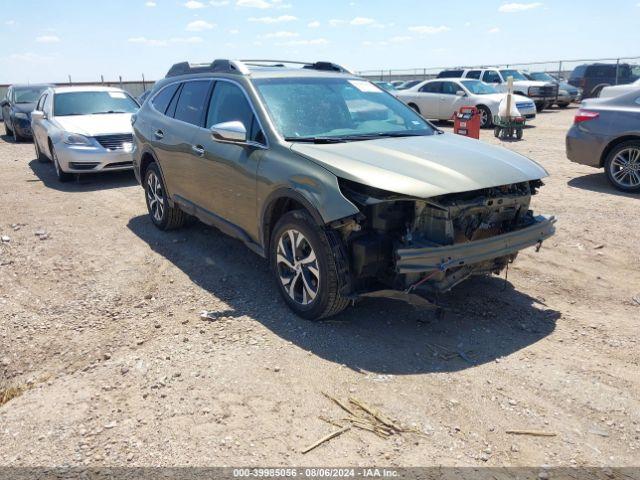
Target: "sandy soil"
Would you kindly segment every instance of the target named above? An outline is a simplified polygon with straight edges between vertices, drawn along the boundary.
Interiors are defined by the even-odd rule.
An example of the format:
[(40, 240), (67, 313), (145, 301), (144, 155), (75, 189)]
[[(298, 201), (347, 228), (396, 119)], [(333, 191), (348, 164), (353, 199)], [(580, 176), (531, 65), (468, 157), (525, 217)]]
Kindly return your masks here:
[[(176, 232), (160, 233), (148, 221), (142, 191), (130, 173), (85, 177), (73, 184), (58, 184), (51, 165), (36, 162), (32, 143), (13, 144), (5, 135), (0, 141), (0, 234), (10, 238), (0, 244), (0, 384), (25, 390), (0, 408), (0, 465), (202, 465), (483, 465), (637, 466), (640, 455), (640, 305), (632, 299), (640, 294), (639, 197), (614, 191), (600, 171), (570, 163), (564, 156), (564, 137), (576, 109), (542, 113), (525, 132), (524, 141), (502, 144), (537, 160), (552, 174), (532, 203), (535, 211), (558, 215), (557, 234), (538, 252), (524, 251), (509, 271), (508, 281), (498, 277), (469, 280), (443, 299), (449, 310), (443, 319), (390, 300), (368, 299), (334, 320), (315, 324), (293, 316), (280, 300), (265, 261), (248, 251), (242, 244), (198, 223)], [(355, 428), (304, 455), (301, 450), (336, 428), (318, 417), (341, 420), (346, 414), (322, 395), (322, 390), (341, 399), (355, 396), (421, 433), (405, 433), (385, 439)], [(551, 437), (508, 434), (514, 428), (556, 433)], [(215, 320), (201, 320), (201, 310), (215, 311)], [(484, 131), (482, 141), (499, 144), (490, 131)]]

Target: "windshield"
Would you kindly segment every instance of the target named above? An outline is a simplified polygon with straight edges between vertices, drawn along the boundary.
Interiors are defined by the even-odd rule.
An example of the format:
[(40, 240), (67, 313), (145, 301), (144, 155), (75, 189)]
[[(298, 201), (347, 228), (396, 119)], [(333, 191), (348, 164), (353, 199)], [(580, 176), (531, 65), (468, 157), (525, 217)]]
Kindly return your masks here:
[(254, 83), (265, 104), (275, 126), (285, 139), (295, 141), (327, 139), (340, 140), (354, 140), (382, 136), (432, 135), (435, 131), (425, 120), (404, 104), (368, 81), (363, 80), (339, 78), (272, 78), (255, 80)]
[(505, 81), (510, 76), (512, 76), (514, 80), (527, 80), (525, 76), (518, 71), (517, 70), (509, 69), (504, 69), (499, 71), (502, 75)]
[(556, 81), (550, 74), (543, 72), (536, 72), (530, 74), (533, 80), (542, 81), (556, 82)]
[(391, 91), (396, 90), (396, 87), (392, 84), (388, 82), (375, 82), (378, 86), (388, 91)]
[(30, 87), (28, 88), (16, 88), (14, 92), (15, 98), (15, 103), (20, 104), (35, 103), (46, 88), (47, 87)]
[(498, 91), (492, 86), (481, 81), (477, 80), (466, 80), (461, 82), (467, 90), (468, 90), (473, 94), (481, 95), (498, 93)]
[(125, 92), (115, 91), (81, 91), (55, 94), (54, 101), (54, 116), (86, 115), (97, 114), (126, 113), (134, 113), (139, 108), (137, 103)]

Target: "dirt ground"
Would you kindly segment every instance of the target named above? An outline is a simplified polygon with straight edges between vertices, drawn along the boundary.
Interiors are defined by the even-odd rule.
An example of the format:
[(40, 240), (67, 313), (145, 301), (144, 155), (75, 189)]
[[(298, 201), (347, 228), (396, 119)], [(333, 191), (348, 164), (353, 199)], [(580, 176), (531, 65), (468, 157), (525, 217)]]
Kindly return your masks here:
[[(330, 322), (312, 323), (293, 316), (280, 299), (265, 262), (237, 241), (199, 223), (169, 234), (156, 230), (148, 219), (142, 191), (130, 173), (83, 177), (78, 183), (58, 184), (51, 164), (37, 163), (31, 143), (14, 144), (6, 135), (0, 139), (0, 235), (8, 237), (0, 245), (0, 384), (21, 389), (21, 394), (0, 407), (0, 466), (128, 465), (157, 466), (271, 465), (504, 466), (638, 466), (640, 455), (640, 304), (640, 300), (639, 197), (612, 190), (601, 171), (573, 164), (565, 158), (564, 137), (576, 110), (572, 108), (543, 112), (525, 132), (523, 141), (502, 144), (541, 163), (552, 174), (533, 202), (534, 211), (558, 216), (557, 233), (539, 252), (524, 250), (505, 277), (479, 278), (468, 281), (443, 298), (448, 311), (442, 319), (393, 300), (367, 299)], [(322, 391), (344, 400), (354, 396), (421, 433), (405, 433), (385, 438), (355, 428), (303, 455), (300, 450), (336, 429), (321, 417), (340, 421), (347, 414), (322, 395)], [(508, 430), (533, 430), (556, 434), (547, 437), (509, 434)], [(482, 131), (482, 141), (499, 144), (490, 131)], [(213, 321), (200, 319), (202, 309), (215, 312)]]

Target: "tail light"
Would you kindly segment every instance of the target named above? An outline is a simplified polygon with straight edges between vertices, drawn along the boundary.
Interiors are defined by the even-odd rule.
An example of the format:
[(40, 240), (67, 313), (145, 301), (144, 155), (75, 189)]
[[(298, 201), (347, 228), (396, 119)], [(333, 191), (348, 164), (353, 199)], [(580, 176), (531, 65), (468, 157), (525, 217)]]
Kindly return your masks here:
[(597, 119), (599, 117), (599, 113), (591, 111), (579, 109), (575, 116), (574, 121), (575, 124)]

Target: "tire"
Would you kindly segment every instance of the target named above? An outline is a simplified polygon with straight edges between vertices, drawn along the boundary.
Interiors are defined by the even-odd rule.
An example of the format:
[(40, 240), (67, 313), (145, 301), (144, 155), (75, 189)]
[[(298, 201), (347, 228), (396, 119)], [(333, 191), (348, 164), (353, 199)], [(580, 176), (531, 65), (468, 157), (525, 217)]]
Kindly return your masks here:
[(498, 138), (500, 137), (501, 129), (500, 127), (496, 126), (494, 129), (494, 135), (497, 139)]
[(521, 140), (523, 136), (523, 129), (521, 128), (517, 128), (516, 131), (516, 138), (519, 140)]
[(350, 301), (342, 296), (340, 292), (348, 282), (347, 261), (338, 236), (334, 232), (325, 230), (317, 225), (311, 216), (305, 210), (296, 210), (283, 214), (274, 227), (269, 245), (269, 257), (272, 271), (279, 290), (285, 302), (298, 316), (311, 320), (318, 320), (338, 314), (348, 306)]
[(548, 108), (548, 104), (546, 103), (537, 103), (535, 104), (536, 108), (536, 111), (539, 113), (543, 111), (544, 109)]
[(408, 106), (413, 109), (416, 113), (421, 114), (419, 107), (415, 104), (413, 103), (409, 103)]
[[(626, 192), (640, 192), (640, 141), (636, 140), (620, 143), (608, 154), (604, 164), (605, 172), (610, 183), (617, 189)], [(625, 167), (627, 173), (623, 173)]]
[(49, 160), (41, 151), (37, 140), (34, 136), (34, 143), (35, 153), (37, 161), (41, 163), (45, 163), (49, 162)]
[(19, 143), (25, 138), (23, 137), (17, 133), (17, 132), (14, 127), (13, 132), (13, 139), (14, 143)]
[(66, 172), (62, 170), (58, 160), (57, 155), (53, 146), (54, 145), (50, 145), (50, 149), (52, 157), (52, 162), (53, 162), (56, 175), (59, 181), (64, 183), (72, 180), (74, 176), (73, 174)]
[(559, 108), (563, 109), (568, 107), (569, 105), (569, 103), (559, 103), (558, 106)]
[(159, 168), (155, 162), (150, 164), (145, 172), (144, 184), (145, 197), (149, 215), (155, 226), (161, 230), (170, 230), (180, 228), (185, 222), (187, 215), (176, 205), (170, 207), (164, 183)]
[(492, 128), (493, 126), (493, 120), (491, 112), (486, 106), (482, 105), (477, 107), (481, 115), (481, 119), (480, 128)]

